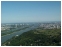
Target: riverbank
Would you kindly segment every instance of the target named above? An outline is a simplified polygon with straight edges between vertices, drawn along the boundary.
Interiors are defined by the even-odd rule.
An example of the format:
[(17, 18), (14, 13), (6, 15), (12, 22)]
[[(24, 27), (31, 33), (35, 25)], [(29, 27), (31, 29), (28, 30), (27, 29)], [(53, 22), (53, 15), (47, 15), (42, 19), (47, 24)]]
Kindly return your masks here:
[(2, 37), (3, 37), (7, 35), (9, 35), (17, 32), (23, 30), (27, 28), (28, 28), (30, 27), (26, 27), (22, 28), (21, 30), (21, 28), (13, 31), (5, 34), (3, 36), (1, 33)]
[(10, 39), (15, 36), (17, 35), (21, 35), (21, 34), (30, 30), (36, 29), (38, 27), (36, 26), (32, 26), (30, 27), (25, 29), (12, 34), (4, 36), (5, 37), (1, 37), (1, 44), (8, 40), (9, 39)]
[(61, 29), (42, 29), (44, 30), (40, 29), (34, 29), (36, 30), (31, 30), (22, 34), (19, 36), (14, 37), (11, 39), (5, 42), (3, 45), (10, 46), (61, 46)]

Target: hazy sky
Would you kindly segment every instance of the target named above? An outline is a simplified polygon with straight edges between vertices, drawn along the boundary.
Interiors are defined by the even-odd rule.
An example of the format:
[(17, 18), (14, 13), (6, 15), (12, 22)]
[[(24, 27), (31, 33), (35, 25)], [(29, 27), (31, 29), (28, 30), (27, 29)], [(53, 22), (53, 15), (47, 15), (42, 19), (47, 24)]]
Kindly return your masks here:
[(10, 2), (12, 1), (6, 2), (8, 1), (3, 2), (2, 0), (1, 5), (1, 22), (4, 23), (9, 23), (22, 22), (37, 22), (50, 21), (61, 21), (61, 2), (55, 1), (54, 3), (53, 1), (51, 2), (52, 1), (48, 2), (49, 1), (43, 2), (44, 1), (38, 2), (27, 2), (27, 1), (25, 2), (19, 1), (20, 2), (16, 1), (17, 2), (14, 1)]

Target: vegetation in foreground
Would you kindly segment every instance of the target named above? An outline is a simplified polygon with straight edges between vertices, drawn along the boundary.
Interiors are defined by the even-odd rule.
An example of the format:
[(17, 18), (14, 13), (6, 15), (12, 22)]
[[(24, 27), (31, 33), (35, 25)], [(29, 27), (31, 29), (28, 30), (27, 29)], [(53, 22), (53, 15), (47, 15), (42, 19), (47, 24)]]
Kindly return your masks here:
[(16, 36), (2, 44), (2, 45), (13, 46), (61, 46), (61, 29), (35, 29), (37, 30), (33, 30), (26, 32), (19, 36)]

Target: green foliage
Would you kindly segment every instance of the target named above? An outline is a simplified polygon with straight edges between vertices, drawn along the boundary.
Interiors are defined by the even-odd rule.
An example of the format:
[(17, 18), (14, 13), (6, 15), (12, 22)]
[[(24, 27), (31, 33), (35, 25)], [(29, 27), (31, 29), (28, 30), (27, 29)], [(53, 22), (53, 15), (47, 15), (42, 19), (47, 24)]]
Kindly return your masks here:
[[(45, 30), (39, 29), (35, 29), (37, 30), (33, 30), (26, 32), (19, 36), (16, 36), (9, 40), (3, 44), (4, 46), (4, 44), (10, 46), (18, 46), (22, 45), (23, 46), (32, 46), (30, 45), (35, 46), (60, 46), (61, 44), (61, 29), (43, 29)], [(10, 45), (9, 43), (10, 41)]]

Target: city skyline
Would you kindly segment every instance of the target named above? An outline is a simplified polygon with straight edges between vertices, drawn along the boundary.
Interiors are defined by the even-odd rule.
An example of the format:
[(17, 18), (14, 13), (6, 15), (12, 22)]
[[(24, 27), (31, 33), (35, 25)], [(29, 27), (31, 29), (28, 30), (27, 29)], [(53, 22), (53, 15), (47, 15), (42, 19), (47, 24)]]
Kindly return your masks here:
[(16, 23), (23, 22), (39, 22), (52, 21), (61, 21), (61, 2), (59, 1), (29, 1), (31, 2), (27, 1), (29, 2), (25, 1), (27, 2), (23, 1), (2, 1), (1, 4), (1, 22), (4, 23), (14, 23), (18, 22)]

